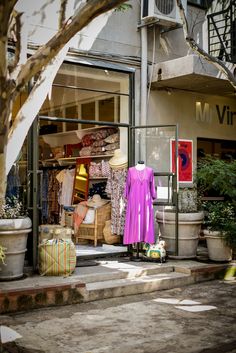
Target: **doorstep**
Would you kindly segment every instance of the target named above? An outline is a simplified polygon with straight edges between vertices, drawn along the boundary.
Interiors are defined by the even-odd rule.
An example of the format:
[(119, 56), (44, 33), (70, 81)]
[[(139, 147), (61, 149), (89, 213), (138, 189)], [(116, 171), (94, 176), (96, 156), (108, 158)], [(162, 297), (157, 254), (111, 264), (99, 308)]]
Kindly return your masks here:
[(192, 260), (169, 260), (165, 263), (143, 262), (145, 261), (135, 262), (131, 261), (128, 257), (113, 257), (109, 259), (99, 259), (88, 261), (84, 261), (84, 266), (76, 268), (73, 274), (67, 277), (30, 275), (23, 279), (7, 282), (0, 282), (0, 314), (5, 313), (30, 310), (37, 308), (78, 303), (115, 297), (155, 291), (169, 289), (218, 278), (223, 277), (227, 270), (233, 264), (225, 264), (205, 263)]

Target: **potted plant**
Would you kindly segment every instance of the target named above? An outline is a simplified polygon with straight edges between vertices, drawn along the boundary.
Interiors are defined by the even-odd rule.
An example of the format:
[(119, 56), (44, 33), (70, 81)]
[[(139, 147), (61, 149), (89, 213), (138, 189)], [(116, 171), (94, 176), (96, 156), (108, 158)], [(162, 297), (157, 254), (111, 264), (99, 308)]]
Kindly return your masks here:
[[(197, 248), (199, 240), (199, 235), (204, 216), (203, 210), (200, 210), (200, 206), (196, 187), (191, 188), (183, 188), (179, 190), (178, 199), (178, 206), (179, 210), (178, 217), (178, 258), (195, 258), (197, 253)], [(169, 253), (170, 254), (175, 252), (175, 246), (176, 242), (175, 235), (175, 219), (176, 215), (174, 209), (165, 207), (163, 211), (158, 210), (156, 214), (156, 218), (160, 228), (161, 237), (165, 240), (166, 244), (166, 248)]]
[(1, 257), (2, 261), (0, 263), (0, 280), (7, 280), (16, 279), (22, 277), (23, 275), (24, 262), (26, 249), (28, 234), (31, 230), (31, 220), (26, 215), (21, 204), (16, 197), (10, 199), (6, 199), (5, 203), (0, 205), (0, 247), (2, 256)]
[(218, 197), (218, 201), (208, 201), (203, 203), (205, 214), (204, 226), (206, 227), (204, 234), (206, 238), (209, 258), (214, 261), (230, 261), (232, 258), (232, 250), (235, 251), (236, 247), (236, 161), (230, 161), (220, 160), (212, 157), (208, 157), (200, 160), (196, 174), (199, 192), (201, 196), (210, 199), (214, 199), (214, 195)]

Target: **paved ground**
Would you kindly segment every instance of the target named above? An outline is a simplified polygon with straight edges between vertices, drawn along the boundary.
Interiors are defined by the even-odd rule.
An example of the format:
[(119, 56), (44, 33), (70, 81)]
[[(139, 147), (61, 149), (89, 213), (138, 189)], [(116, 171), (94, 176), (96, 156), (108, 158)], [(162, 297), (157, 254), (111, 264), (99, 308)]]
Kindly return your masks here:
[(156, 292), (149, 294), (110, 299), (84, 304), (79, 304), (54, 308), (41, 309), (28, 313), (16, 314), (0, 316), (1, 324), (10, 326), (24, 337), (18, 340), (18, 344), (26, 349), (17, 350), (9, 346), (7, 352), (21, 352), (34, 353), (38, 352), (51, 353), (195, 353), (236, 353), (236, 281), (211, 281), (185, 287)]

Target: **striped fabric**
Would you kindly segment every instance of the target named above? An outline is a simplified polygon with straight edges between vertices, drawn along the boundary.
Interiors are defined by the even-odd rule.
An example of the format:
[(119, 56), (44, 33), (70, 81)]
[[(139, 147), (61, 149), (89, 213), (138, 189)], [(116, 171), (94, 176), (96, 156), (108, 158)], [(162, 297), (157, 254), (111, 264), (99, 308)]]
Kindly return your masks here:
[(76, 264), (76, 252), (74, 243), (70, 240), (62, 240), (52, 239), (40, 244), (39, 247), (39, 271), (41, 275), (54, 276), (68, 276), (72, 274), (75, 268)]

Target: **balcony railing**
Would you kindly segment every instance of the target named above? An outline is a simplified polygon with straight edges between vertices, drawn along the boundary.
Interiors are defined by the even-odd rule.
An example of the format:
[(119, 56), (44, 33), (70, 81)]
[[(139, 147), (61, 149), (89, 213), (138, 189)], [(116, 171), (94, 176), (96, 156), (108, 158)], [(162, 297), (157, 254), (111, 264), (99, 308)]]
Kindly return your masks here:
[(232, 0), (228, 8), (213, 14), (208, 15), (208, 50), (211, 55), (221, 60), (233, 63), (236, 63), (236, 5), (234, 0)]

